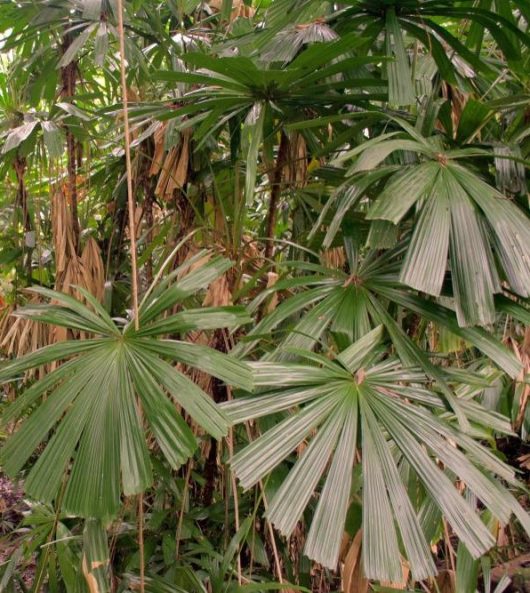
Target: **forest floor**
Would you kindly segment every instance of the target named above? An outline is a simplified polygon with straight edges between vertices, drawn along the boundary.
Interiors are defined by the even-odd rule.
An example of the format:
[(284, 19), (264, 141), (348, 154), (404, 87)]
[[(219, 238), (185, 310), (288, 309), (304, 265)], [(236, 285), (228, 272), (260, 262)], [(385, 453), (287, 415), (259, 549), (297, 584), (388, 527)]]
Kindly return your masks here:
[[(24, 516), (24, 512), (30, 509), (24, 499), (24, 491), (21, 483), (15, 483), (0, 472), (0, 568), (11, 559), (17, 547), (17, 531)], [(493, 565), (492, 576), (493, 583), (497, 583), (505, 573), (513, 580), (506, 593), (530, 593), (530, 542), (522, 533), (512, 532), (511, 542), (504, 551), (498, 548), (494, 552), (497, 562)], [(499, 450), (506, 456), (506, 460), (517, 468), (521, 473), (520, 478), (530, 487), (530, 445), (514, 438), (499, 439), (498, 446)], [(20, 577), (26, 587), (30, 588), (33, 584), (35, 573), (35, 563), (25, 564)], [(530, 500), (526, 495), (521, 502), (526, 508), (530, 508)], [(450, 584), (447, 589), (442, 587), (443, 592), (453, 590)]]
[[(18, 527), (23, 517), (23, 513), (28, 508), (24, 500), (24, 492), (21, 484), (16, 484), (0, 472), (0, 566), (8, 562), (12, 557), (16, 549), (16, 538), (13, 537), (14, 530)], [(31, 563), (24, 568), (21, 577), (26, 587), (30, 587), (33, 583), (35, 572), (35, 565)]]

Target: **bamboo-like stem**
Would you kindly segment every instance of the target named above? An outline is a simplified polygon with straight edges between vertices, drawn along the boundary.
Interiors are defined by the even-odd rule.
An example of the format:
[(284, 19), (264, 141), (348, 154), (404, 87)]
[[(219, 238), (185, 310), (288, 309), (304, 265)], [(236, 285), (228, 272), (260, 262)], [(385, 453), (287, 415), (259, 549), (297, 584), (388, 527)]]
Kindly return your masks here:
[[(266, 526), (268, 531), (273, 554), (275, 568), (279, 584), (284, 584), (279, 553), (277, 546), (273, 527), (269, 520), (265, 519)], [(258, 484), (261, 492), (261, 496), (266, 514), (269, 508), (265, 492), (265, 488), (262, 480), (259, 480)], [(249, 442), (253, 442), (253, 437), (248, 422), (245, 424), (247, 435)]]
[(268, 240), (265, 246), (264, 259), (269, 260), (273, 256), (274, 246), (273, 238), (277, 216), (278, 203), (281, 196), (283, 167), (284, 167), (288, 158), (289, 141), (287, 136), (282, 130), (275, 167), (271, 171), (269, 175), (270, 185), (270, 199), (268, 212), (266, 222), (266, 226), (265, 235)]
[(180, 512), (179, 512), (177, 528), (176, 535), (176, 542), (175, 559), (178, 560), (179, 556), (180, 545), (183, 525), (183, 521), (187, 502), (188, 498), (188, 493), (190, 484), (191, 474), (193, 466), (193, 459), (190, 459), (188, 463), (183, 490)]
[[(266, 520), (266, 525), (269, 533), (270, 541), (272, 547), (274, 562), (278, 580), (280, 584), (283, 584), (283, 580), (282, 571), (280, 560), (273, 528), (271, 522), (268, 520)], [(265, 490), (264, 485), (262, 480), (260, 480), (259, 485), (262, 495), (263, 504), (266, 512), (268, 511), (268, 502), (265, 494)]]
[(118, 18), (118, 29), (120, 52), (120, 66), (123, 113), (126, 168), (126, 175), (127, 189), (130, 242), (132, 277), (132, 301), (135, 328), (139, 330), (138, 307), (139, 298), (138, 295), (138, 277), (136, 243), (135, 212), (135, 199), (133, 194), (132, 173), (130, 138), (130, 133), (128, 113), (128, 98), (126, 78), (125, 57), (125, 44), (123, 18), (123, 0), (117, 0)]
[[(236, 533), (238, 533), (240, 528), (239, 503), (238, 499), (236, 478), (234, 472), (230, 470), (231, 485), (233, 493), (234, 502), (235, 524)], [(240, 548), (237, 553), (237, 565), (238, 583), (241, 587), (243, 583), (242, 575), (241, 554)], [(230, 458), (232, 458), (234, 454), (233, 445), (233, 430), (231, 427), (227, 437), (227, 441)]]
[[(132, 305), (135, 330), (139, 330), (139, 310), (138, 277), (135, 214), (135, 199), (133, 193), (130, 135), (128, 112), (128, 99), (125, 62), (125, 42), (123, 18), (123, 0), (117, 0), (119, 46), (120, 56), (121, 91), (122, 95), (125, 151), (129, 226), (131, 261), (132, 291)], [(140, 563), (140, 592), (145, 593), (145, 558), (143, 525), (144, 521), (143, 512), (143, 495), (141, 492), (138, 497), (138, 536)], [(138, 403), (139, 414), (141, 415), (141, 408)]]

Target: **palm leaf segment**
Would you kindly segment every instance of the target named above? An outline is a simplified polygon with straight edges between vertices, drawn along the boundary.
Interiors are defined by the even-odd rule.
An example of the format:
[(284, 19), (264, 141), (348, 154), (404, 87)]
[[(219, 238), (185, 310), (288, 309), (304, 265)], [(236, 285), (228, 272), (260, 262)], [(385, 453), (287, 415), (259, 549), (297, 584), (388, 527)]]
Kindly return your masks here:
[[(330, 568), (336, 567), (352, 486), (352, 470), (360, 450), (363, 482), (362, 492), (364, 569), (368, 578), (399, 582), (402, 577), (401, 553), (406, 554), (416, 580), (436, 573), (425, 532), (425, 519), (432, 504), (442, 512), (473, 556), (478, 558), (496, 541), (455, 485), (455, 476), (504, 523), (514, 512), (528, 531), (530, 520), (513, 496), (497, 481), (496, 476), (514, 484), (514, 472), (469, 436), (454, 427), (439, 397), (424, 387), (425, 377), (421, 372), (405, 369), (393, 360), (380, 360), (382, 327), (378, 327), (340, 353), (333, 362), (322, 356), (310, 354), (313, 366), (294, 363), (253, 362), (256, 386), (267, 389), (258, 396), (245, 397), (222, 405), (224, 410), (233, 422), (237, 423), (290, 410), (295, 410), (232, 458), (232, 465), (243, 486), (249, 489), (286, 459), (308, 438), (309, 443), (270, 502), (267, 516), (285, 536), (291, 535), (323, 474), (327, 472), (304, 549), (308, 556)], [(461, 401), (468, 419), (479, 422), (486, 411), (474, 402)]]
[(146, 424), (169, 464), (175, 469), (192, 455), (197, 445), (197, 439), (175, 405), (181, 406), (198, 425), (218, 440), (226, 434), (231, 421), (200, 388), (170, 363), (177, 361), (195, 367), (235, 386), (252, 389), (251, 373), (245, 364), (205, 346), (161, 337), (167, 334), (224, 327), (230, 328), (248, 321), (248, 314), (240, 307), (190, 309), (168, 314), (163, 320), (161, 314), (182, 303), (229, 268), (232, 263), (221, 257), (215, 257), (175, 282), (176, 278), (206, 254), (200, 253), (167, 277), (144, 301), (140, 310), (140, 330), (135, 330), (132, 322), (121, 328), (91, 295), (83, 292), (91, 308), (66, 295), (40, 288), (33, 290), (57, 303), (24, 308), (18, 313), (29, 318), (90, 333), (91, 339), (62, 342), (44, 348), (6, 366), (0, 371), (0, 381), (13, 380), (29, 369), (57, 361), (69, 360), (25, 391), (8, 409), (3, 418), (4, 424), (16, 419), (32, 407), (32, 412), (5, 444), (1, 452), (3, 469), (12, 476), (21, 470), (37, 447), (53, 434), (27, 476), (25, 486), (28, 494), (44, 502), (55, 500), (68, 473), (62, 505), (64, 511), (83, 516), (109, 518), (115, 516), (120, 506), (120, 494), (131, 495), (142, 491), (152, 483), (151, 463), (142, 424), (137, 409), (137, 397), (141, 403)]

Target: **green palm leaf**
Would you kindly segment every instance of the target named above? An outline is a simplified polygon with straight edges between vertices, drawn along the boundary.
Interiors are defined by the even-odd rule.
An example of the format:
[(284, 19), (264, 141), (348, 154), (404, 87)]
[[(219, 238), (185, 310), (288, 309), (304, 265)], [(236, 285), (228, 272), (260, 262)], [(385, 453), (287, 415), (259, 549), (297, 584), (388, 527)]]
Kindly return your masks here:
[[(446, 277), (450, 278), (458, 322), (462, 327), (474, 325), (492, 326), (496, 318), (494, 296), (502, 291), (501, 280), (506, 280), (512, 290), (522, 298), (530, 295), (530, 221), (524, 212), (470, 169), (461, 164), (458, 160), (470, 154), (464, 150), (444, 151), (438, 138), (423, 139), (404, 122), (396, 120), (412, 138), (380, 140), (374, 145), (368, 142), (363, 155), (362, 146), (342, 156), (340, 162), (350, 158), (356, 159), (349, 170), (350, 180), (343, 187), (349, 186), (347, 195), (355, 195), (355, 199), (347, 202), (348, 208), (354, 207), (380, 180), (374, 170), (359, 176), (359, 167), (363, 170), (366, 158), (371, 161), (371, 154), (375, 148), (384, 160), (392, 154), (401, 159), (413, 143), (419, 159), (395, 172), (375, 160), (371, 167), (379, 165), (380, 171), (388, 177), (384, 190), (378, 192), (368, 208), (366, 218), (380, 222), (387, 221), (395, 225), (417, 216), (400, 276), (401, 282), (433, 296), (440, 296)], [(346, 211), (340, 208), (340, 204), (332, 220), (326, 239), (328, 246)], [(483, 151), (475, 154), (489, 156)]]
[[(500, 479), (516, 484), (514, 472), (481, 444), (461, 431), (446, 412), (439, 396), (426, 388), (425, 376), (418, 370), (404, 368), (394, 360), (381, 360), (382, 327), (378, 327), (340, 353), (331, 364), (328, 358), (311, 355), (314, 364), (265, 362), (253, 364), (257, 385), (265, 389), (258, 395), (244, 397), (221, 405), (233, 422), (285, 412), (284, 419), (233, 456), (231, 463), (244, 488), (250, 488), (275, 468), (290, 459), (293, 451), (308, 438), (308, 445), (270, 501), (267, 516), (284, 535), (290, 535), (318, 487), (319, 482), (323, 481), (305, 548), (306, 555), (330, 568), (336, 568), (346, 515), (349, 506), (353, 466), (358, 452), (362, 469), (363, 540), (364, 566), (366, 577), (396, 582), (401, 579), (401, 554), (409, 559), (415, 580), (425, 579), (436, 572), (428, 541), (423, 531), (421, 505), (408, 489), (409, 482), (402, 470), (405, 465), (421, 486), (425, 494), (445, 516), (473, 556), (478, 557), (495, 543), (474, 509), (461, 494), (455, 484), (455, 476), (498, 518), (505, 523), (514, 512), (529, 530), (530, 521), (513, 496), (502, 486)], [(489, 413), (481, 407), (481, 414)]]
[(318, 274), (287, 278), (262, 294), (257, 303), (272, 292), (307, 286), (307, 290), (302, 290), (284, 301), (249, 332), (245, 340), (238, 344), (235, 349), (239, 356), (251, 354), (264, 336), (271, 334), (278, 339), (273, 356), (276, 360), (292, 358), (288, 348), (313, 349), (329, 329), (338, 340), (345, 339), (348, 343), (361, 338), (371, 329), (380, 324), (385, 325), (398, 355), (406, 365), (419, 365), (437, 381), (444, 381), (441, 369), (436, 369), (388, 311), (388, 302), (397, 304), (406, 310), (420, 315), (445, 327), (480, 350), (512, 377), (516, 377), (521, 368), (520, 364), (509, 350), (492, 335), (482, 328), (461, 327), (454, 311), (449, 308), (415, 293), (401, 284), (399, 274), (402, 263), (403, 243), (382, 254), (374, 250), (370, 250), (356, 262), (351, 262), (348, 274), (341, 270), (318, 267)]
[[(19, 310), (17, 314), (33, 319), (89, 332), (97, 337), (51, 345), (4, 366), (0, 372), (0, 381), (18, 379), (25, 370), (58, 361), (70, 360), (29, 388), (7, 411), (3, 419), (4, 423), (31, 411), (15, 433), (8, 438), (1, 452), (3, 467), (11, 476), (19, 473), (25, 466), (36, 448), (44, 442), (46, 446), (35, 464), (30, 467), (25, 484), (28, 494), (42, 501), (51, 502), (56, 499), (67, 476), (62, 505), (67, 512), (83, 516), (107, 518), (115, 516), (119, 508), (121, 494), (130, 495), (144, 491), (152, 482), (150, 454), (144, 433), (147, 429), (153, 436), (169, 464), (176, 469), (194, 453), (198, 441), (175, 404), (179, 405), (207, 432), (219, 439), (226, 435), (230, 420), (203, 391), (172, 364), (178, 362), (196, 367), (241, 388), (252, 389), (252, 378), (248, 367), (240, 361), (204, 346), (157, 337), (172, 332), (201, 328), (234, 327), (249, 320), (245, 311), (239, 307), (206, 308), (202, 319), (200, 310), (183, 311), (167, 317), (167, 325), (157, 319), (161, 313), (186, 300), (225, 271), (230, 263), (222, 258), (213, 258), (177, 281), (175, 273), (151, 292), (142, 304), (140, 329), (136, 331), (131, 323), (121, 327), (109, 317), (103, 308), (87, 295), (91, 308), (66, 295), (43, 289), (34, 290), (60, 304), (37, 306)], [(144, 422), (139, 414), (138, 403), (144, 411)]]

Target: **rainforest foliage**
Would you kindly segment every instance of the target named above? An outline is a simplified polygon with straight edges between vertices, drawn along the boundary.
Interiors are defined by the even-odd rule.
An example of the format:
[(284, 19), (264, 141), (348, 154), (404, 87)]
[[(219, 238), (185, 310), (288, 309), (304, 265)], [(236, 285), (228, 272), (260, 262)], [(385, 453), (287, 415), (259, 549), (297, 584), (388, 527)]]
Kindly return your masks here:
[(393, 590), (463, 593), (515, 590), (530, 533), (526, 479), (530, 462), (524, 448), (530, 428), (530, 229), (527, 169), (530, 159), (530, 0), (210, 0), (0, 0), (0, 465), (16, 492), (0, 506), (0, 592), (248, 593), (274, 590), (360, 593)]

